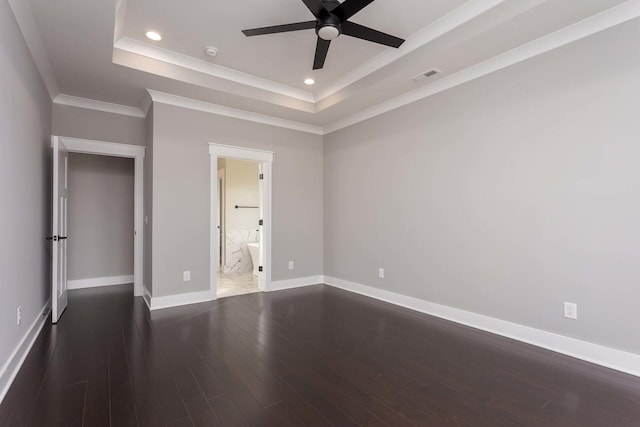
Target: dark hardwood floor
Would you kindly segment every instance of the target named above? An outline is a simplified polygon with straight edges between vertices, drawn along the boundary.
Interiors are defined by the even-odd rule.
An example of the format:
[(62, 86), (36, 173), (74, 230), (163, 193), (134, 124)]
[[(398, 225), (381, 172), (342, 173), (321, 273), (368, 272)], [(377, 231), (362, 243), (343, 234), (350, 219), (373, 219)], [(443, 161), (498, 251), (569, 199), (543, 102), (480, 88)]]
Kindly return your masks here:
[(640, 379), (571, 358), (322, 285), (287, 291), (231, 297), (210, 303), (157, 311), (149, 314), (141, 298), (133, 299), (131, 286), (72, 291), (67, 311), (58, 326), (45, 326), (0, 408), (0, 426), (386, 426), (640, 426)]

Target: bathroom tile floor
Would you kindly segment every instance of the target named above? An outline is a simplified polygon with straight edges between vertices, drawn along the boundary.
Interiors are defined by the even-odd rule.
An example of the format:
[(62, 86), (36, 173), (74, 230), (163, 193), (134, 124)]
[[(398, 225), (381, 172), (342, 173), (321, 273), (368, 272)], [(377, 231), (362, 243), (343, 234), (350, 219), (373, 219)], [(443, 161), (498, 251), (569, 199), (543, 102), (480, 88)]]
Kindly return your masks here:
[(250, 273), (224, 273), (219, 271), (217, 274), (217, 297), (220, 298), (257, 292), (259, 291), (258, 286), (258, 277)]

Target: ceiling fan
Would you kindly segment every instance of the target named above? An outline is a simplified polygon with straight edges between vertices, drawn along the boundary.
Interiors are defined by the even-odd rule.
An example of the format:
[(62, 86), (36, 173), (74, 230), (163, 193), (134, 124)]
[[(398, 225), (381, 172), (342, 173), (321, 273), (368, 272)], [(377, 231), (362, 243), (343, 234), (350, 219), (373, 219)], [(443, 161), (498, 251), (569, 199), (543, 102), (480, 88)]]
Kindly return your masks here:
[(398, 48), (405, 40), (347, 20), (375, 0), (347, 0), (341, 3), (336, 0), (302, 0), (316, 18), (316, 20), (244, 30), (242, 32), (247, 36), (253, 36), (302, 30), (314, 29), (318, 37), (317, 42), (313, 67), (314, 70), (323, 68), (331, 41), (335, 39), (342, 34), (388, 46)]

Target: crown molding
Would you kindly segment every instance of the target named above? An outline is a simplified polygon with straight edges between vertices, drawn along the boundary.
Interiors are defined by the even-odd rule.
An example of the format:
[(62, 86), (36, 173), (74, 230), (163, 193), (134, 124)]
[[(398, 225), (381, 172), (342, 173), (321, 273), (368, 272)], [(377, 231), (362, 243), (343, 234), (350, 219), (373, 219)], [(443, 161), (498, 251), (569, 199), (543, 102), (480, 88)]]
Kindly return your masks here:
[(640, 16), (640, 0), (630, 0), (626, 2), (513, 49), (438, 80), (433, 83), (389, 100), (350, 116), (327, 125), (323, 128), (325, 135), (404, 106), (481, 77), (542, 54), (628, 21)]
[(58, 94), (53, 100), (54, 104), (64, 105), (93, 110), (142, 118), (146, 117), (146, 113), (139, 108), (89, 99), (62, 94)]
[(172, 105), (222, 116), (244, 120), (268, 125), (295, 130), (318, 135), (324, 135), (323, 130), (321, 127), (308, 124), (247, 111), (215, 104), (149, 89), (146, 89), (154, 103), (155, 102)]
[(60, 92), (45, 50), (28, 2), (25, 0), (7, 0), (33, 59), (52, 101)]
[(298, 89), (293, 87), (225, 67), (165, 49), (150, 45), (146, 43), (133, 39), (127, 37), (123, 37), (114, 44), (115, 48), (131, 53), (143, 56), (186, 69), (254, 88), (306, 102), (311, 103), (315, 103), (315, 98), (312, 92)]
[(323, 90), (316, 92), (316, 102), (322, 101), (332, 95), (414, 51), (499, 5), (506, 2), (506, 0), (480, 0), (478, 1), (468, 1), (451, 12), (416, 33), (407, 39), (400, 48), (387, 50), (354, 69)]

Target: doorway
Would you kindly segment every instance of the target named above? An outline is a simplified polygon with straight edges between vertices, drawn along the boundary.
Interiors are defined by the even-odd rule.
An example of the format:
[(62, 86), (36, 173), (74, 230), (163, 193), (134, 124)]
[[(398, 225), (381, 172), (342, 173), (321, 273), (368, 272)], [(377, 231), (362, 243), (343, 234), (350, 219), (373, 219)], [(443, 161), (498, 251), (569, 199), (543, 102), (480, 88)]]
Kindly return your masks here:
[(134, 240), (134, 160), (130, 158), (90, 154), (68, 153), (68, 196), (67, 257), (67, 286), (69, 290), (106, 286), (132, 284), (134, 280), (133, 276), (134, 264), (133, 246)]
[(260, 237), (260, 169), (259, 162), (219, 157), (217, 161), (218, 173), (218, 196), (217, 200), (218, 226), (218, 246), (217, 297), (220, 298), (258, 292), (260, 288), (259, 278), (260, 274), (260, 261), (259, 257)]
[(271, 202), (271, 166), (273, 153), (264, 151), (210, 144), (211, 172), (211, 290), (220, 298), (268, 290), (271, 278), (270, 272)]
[[(134, 167), (133, 250), (133, 272), (134, 296), (142, 296), (143, 292), (143, 166), (145, 147), (131, 145), (56, 136), (52, 136), (53, 162), (53, 215), (52, 236), (47, 239), (52, 240), (53, 250), (51, 291), (52, 299), (52, 322), (57, 323), (66, 308), (68, 287), (66, 258), (67, 250), (67, 234), (66, 217), (68, 201), (66, 184), (68, 179), (68, 157), (70, 153), (91, 154), (134, 159)], [(63, 211), (64, 216), (57, 215)]]

